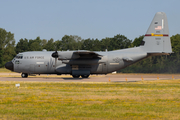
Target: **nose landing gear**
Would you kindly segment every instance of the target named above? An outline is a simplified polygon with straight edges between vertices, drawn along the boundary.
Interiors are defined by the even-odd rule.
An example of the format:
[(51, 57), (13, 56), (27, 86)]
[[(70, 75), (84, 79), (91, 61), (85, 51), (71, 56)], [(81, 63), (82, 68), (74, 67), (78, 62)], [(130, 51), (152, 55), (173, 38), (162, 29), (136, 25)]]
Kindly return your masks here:
[(28, 74), (26, 73), (22, 73), (21, 76), (23, 78), (27, 78), (28, 76)]

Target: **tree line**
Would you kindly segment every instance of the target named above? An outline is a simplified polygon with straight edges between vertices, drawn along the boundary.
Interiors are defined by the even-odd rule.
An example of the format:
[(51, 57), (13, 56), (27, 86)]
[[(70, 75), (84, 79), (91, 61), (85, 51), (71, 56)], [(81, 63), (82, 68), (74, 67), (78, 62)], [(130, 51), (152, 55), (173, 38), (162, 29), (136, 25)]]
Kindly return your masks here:
[[(4, 29), (0, 28), (0, 67), (4, 67), (5, 63), (11, 60), (17, 54), (21, 52), (30, 51), (43, 51), (41, 50), (45, 49), (48, 51), (53, 51), (57, 50), (61, 51), (72, 50), (82, 50), (99, 51), (103, 51), (107, 50), (110, 51), (120, 49), (128, 48), (138, 46), (140, 45), (144, 37), (144, 35), (138, 37), (133, 40), (133, 41), (129, 39), (125, 36), (120, 34), (118, 34), (113, 37), (108, 37), (101, 39), (102, 40), (87, 38), (89, 39), (83, 39), (80, 37), (76, 35), (65, 35), (60, 39), (62, 40), (55, 40), (52, 38), (48, 40), (39, 38), (38, 36), (36, 39), (20, 39), (18, 43), (16, 45), (15, 43), (14, 34), (10, 32), (8, 32)], [(143, 60), (137, 63), (119, 71), (117, 72), (130, 73), (180, 73), (180, 61), (180, 34), (178, 34), (171, 36), (171, 40), (172, 48), (174, 53), (170, 55), (166, 56), (153, 56)]]

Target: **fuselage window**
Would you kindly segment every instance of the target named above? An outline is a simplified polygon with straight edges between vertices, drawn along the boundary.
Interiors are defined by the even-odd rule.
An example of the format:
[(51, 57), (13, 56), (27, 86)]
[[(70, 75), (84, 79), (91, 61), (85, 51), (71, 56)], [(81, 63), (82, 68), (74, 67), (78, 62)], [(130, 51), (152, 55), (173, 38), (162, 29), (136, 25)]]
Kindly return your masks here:
[(19, 59), (23, 59), (23, 55), (21, 54), (19, 54), (14, 58)]
[(19, 64), (19, 60), (17, 60), (16, 59), (15, 64)]

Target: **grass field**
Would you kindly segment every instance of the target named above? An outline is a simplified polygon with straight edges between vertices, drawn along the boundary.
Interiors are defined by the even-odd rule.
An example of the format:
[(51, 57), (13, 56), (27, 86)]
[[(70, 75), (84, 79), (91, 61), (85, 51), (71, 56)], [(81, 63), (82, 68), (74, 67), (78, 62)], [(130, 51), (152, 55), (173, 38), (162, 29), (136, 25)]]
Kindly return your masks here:
[(5, 68), (0, 68), (0, 73), (10, 73), (13, 72)]
[[(0, 119), (54, 119), (66, 119), (95, 120), (93, 119), (102, 120), (107, 120), (111, 119), (115, 120), (124, 119), (174, 119), (180, 119), (180, 80), (162, 80), (160, 81), (149, 81), (125, 83), (72, 83), (50, 82), (47, 83), (43, 82), (0, 82)], [(19, 89), (14, 86), (18, 83), (20, 83), (20, 87)]]

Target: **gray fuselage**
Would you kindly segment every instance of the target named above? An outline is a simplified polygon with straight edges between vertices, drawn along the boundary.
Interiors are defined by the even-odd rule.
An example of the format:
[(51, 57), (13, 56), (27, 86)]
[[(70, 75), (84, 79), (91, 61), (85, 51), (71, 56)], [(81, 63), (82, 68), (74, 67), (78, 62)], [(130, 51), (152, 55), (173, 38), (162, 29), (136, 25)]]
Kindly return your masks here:
[[(141, 47), (137, 47), (133, 48), (127, 49), (113, 51), (105, 52), (95, 52), (102, 55), (101, 57), (89, 59), (84, 58), (80, 59), (62, 60), (57, 60), (51, 56), (53, 52), (54, 51), (45, 51), (31, 52), (27, 52), (19, 53), (12, 61), (12, 62), (14, 66), (14, 72), (19, 72), (31, 74), (76, 74), (80, 75), (85, 74), (105, 74), (113, 72), (121, 69), (142, 59), (147, 57), (147, 53), (142, 50)], [(62, 51), (63, 53), (68, 52), (66, 51)], [(18, 56), (22, 56), (23, 57), (18, 57)], [(57, 53), (61, 53), (60, 51)]]

